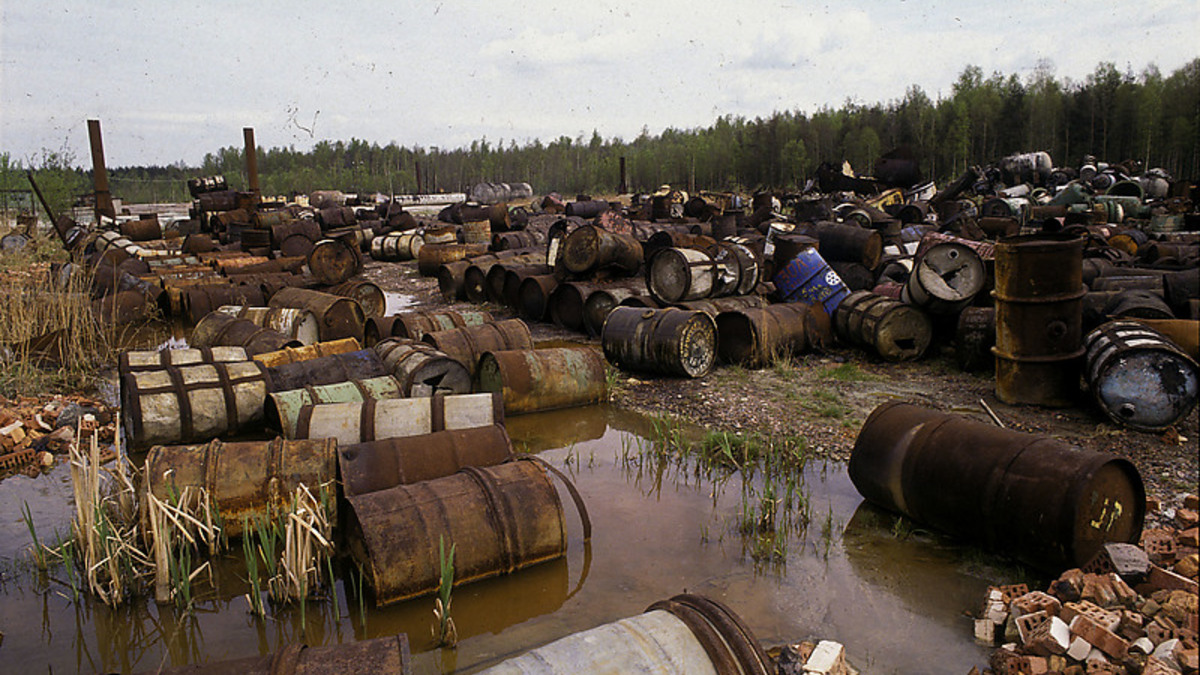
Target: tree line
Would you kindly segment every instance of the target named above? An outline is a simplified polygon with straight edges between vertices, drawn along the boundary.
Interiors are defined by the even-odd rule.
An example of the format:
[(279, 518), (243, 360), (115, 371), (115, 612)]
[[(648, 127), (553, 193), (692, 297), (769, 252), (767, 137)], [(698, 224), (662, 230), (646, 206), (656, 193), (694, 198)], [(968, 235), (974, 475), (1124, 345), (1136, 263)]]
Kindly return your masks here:
[[(480, 139), (460, 148), (384, 145), (359, 139), (318, 142), (310, 151), (288, 147), (258, 148), (258, 167), (263, 194), (307, 193), (317, 189), (390, 193), (459, 191), (477, 182), (529, 182), (537, 192), (611, 194), (617, 189), (619, 159), (625, 157), (630, 190), (651, 190), (664, 183), (696, 190), (797, 189), (821, 163), (848, 161), (860, 174), (868, 174), (879, 156), (900, 146), (910, 148), (927, 178), (945, 181), (971, 165), (990, 163), (1008, 154), (1044, 150), (1060, 165), (1078, 166), (1085, 154), (1112, 162), (1136, 159), (1187, 180), (1200, 176), (1200, 61), (1199, 57), (1166, 76), (1152, 65), (1137, 74), (1105, 61), (1081, 81), (1056, 78), (1052, 64), (1043, 61), (1025, 78), (968, 66), (959, 74), (948, 96), (933, 100), (918, 86), (910, 86), (901, 100), (864, 104), (852, 101), (812, 112), (780, 111), (752, 119), (727, 114), (704, 128), (667, 129), (653, 136), (646, 127), (635, 139), (561, 136), (549, 142)], [(187, 200), (184, 180), (197, 175), (224, 175), (233, 186), (245, 187), (243, 148), (225, 147), (207, 154), (199, 167), (124, 167), (109, 170), (113, 194), (130, 202)], [(80, 193), (89, 189), (88, 174), (76, 169)], [(54, 154), (54, 170), (61, 181), (61, 155)]]

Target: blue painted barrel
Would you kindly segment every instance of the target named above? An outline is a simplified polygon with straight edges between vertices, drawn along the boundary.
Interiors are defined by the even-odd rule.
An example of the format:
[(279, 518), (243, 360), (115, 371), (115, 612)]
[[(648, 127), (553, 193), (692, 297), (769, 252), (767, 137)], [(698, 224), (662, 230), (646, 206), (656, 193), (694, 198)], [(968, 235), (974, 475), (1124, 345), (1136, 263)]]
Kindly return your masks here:
[(815, 249), (810, 248), (803, 250), (775, 274), (774, 281), (779, 296), (786, 302), (803, 302), (811, 305), (819, 303), (823, 305), (827, 313), (832, 316), (834, 311), (851, 291)]

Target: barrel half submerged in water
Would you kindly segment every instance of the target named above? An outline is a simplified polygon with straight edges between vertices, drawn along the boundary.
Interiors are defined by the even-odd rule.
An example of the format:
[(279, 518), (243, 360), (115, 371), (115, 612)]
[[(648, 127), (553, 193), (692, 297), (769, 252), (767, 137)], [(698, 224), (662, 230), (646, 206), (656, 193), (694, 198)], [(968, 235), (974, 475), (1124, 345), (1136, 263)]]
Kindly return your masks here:
[(868, 501), (933, 527), (1019, 559), (1053, 574), (1085, 564), (1108, 542), (1138, 542), (1145, 513), (1145, 491), (1138, 471), (1130, 461), (1107, 454), (1083, 450), (1051, 437), (1008, 430), (918, 406), (889, 401), (875, 409), (864, 424), (851, 455), (848, 470), (855, 487)]

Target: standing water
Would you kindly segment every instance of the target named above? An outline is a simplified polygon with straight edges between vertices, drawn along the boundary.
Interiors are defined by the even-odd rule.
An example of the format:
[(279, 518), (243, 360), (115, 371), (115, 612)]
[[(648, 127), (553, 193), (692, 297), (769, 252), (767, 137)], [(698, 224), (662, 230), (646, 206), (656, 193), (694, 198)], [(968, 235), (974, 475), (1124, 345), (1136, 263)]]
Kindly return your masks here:
[(567, 635), (643, 612), (649, 604), (686, 591), (711, 596), (733, 608), (767, 647), (811, 638), (840, 641), (854, 666), (871, 673), (962, 673), (986, 661), (988, 650), (973, 643), (971, 618), (991, 580), (1015, 578), (1019, 571), (975, 550), (912, 528), (907, 522), (863, 504), (841, 464), (810, 461), (785, 484), (758, 471), (746, 479), (742, 472), (706, 468), (681, 450), (700, 441), (703, 430), (674, 428), (636, 414), (602, 405), (509, 418), (507, 427), (517, 449), (534, 453), (569, 474), (583, 496), (594, 527), (591, 541), (585, 544), (573, 502), (560, 490), (570, 534), (566, 557), (505, 576), (453, 588), (451, 611), (460, 638), (456, 648), (435, 648), (432, 595), (374, 610), (369, 588), (357, 594), (358, 575), (349, 564), (339, 571), (335, 597), (267, 611), (265, 620), (249, 613), (240, 546), (235, 543), (215, 568), (215, 576), (198, 580), (194, 608), (189, 614), (143, 596), (116, 610), (75, 593), (62, 565), (41, 575), (31, 561), (29, 529), (19, 514), (27, 502), (40, 540), (51, 544), (69, 535), (72, 504), (68, 465), (63, 462), (38, 479), (16, 476), (0, 482), (1, 630), (0, 672), (134, 672), (268, 654), (289, 643), (333, 644), (402, 633), (408, 634), (416, 673), (470, 672)]

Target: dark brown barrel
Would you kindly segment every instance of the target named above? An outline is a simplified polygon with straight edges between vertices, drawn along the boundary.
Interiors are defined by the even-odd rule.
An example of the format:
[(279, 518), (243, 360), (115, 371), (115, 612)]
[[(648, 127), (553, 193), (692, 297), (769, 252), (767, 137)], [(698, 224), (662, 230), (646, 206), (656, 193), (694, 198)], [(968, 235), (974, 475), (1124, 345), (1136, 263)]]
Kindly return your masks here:
[(464, 279), (466, 271), (472, 264), (471, 260), (464, 259), (444, 264), (439, 267), (436, 275), (440, 294), (445, 301), (449, 303), (467, 299), (465, 292)]
[(316, 219), (323, 229), (327, 230), (335, 228), (340, 228), (354, 225), (358, 222), (353, 208), (345, 206), (331, 206), (319, 209), (316, 214)]
[(289, 347), (278, 351), (255, 355), (253, 358), (270, 368), (286, 364), (301, 362), (322, 357), (359, 351), (362, 347), (359, 342), (353, 338), (346, 338), (328, 342), (320, 342), (300, 347)]
[(535, 247), (543, 247), (547, 244), (546, 233), (541, 230), (519, 230), (521, 231), (498, 232), (492, 235), (492, 250), (499, 251)]
[(302, 388), (271, 392), (265, 404), (264, 417), (268, 428), (281, 430), (286, 438), (296, 438), (299, 413), (305, 406), (340, 403), (404, 398), (400, 384), (396, 378), (389, 374), (361, 380), (356, 379), (321, 385), (306, 385)]
[(495, 319), (490, 312), (479, 310), (415, 311), (395, 315), (395, 322), (391, 329), (390, 336), (421, 340), (426, 333), (450, 330), (457, 328), (493, 323)]
[(921, 358), (929, 346), (932, 339), (932, 325), (928, 317), (920, 309), (868, 291), (856, 291), (845, 298), (834, 314), (834, 326), (839, 337), (852, 344), (870, 349), (887, 361), (895, 362), (913, 360)]
[(289, 347), (300, 347), (304, 344), (277, 331), (262, 327), (247, 319), (240, 318), (220, 312), (212, 312), (198, 322), (192, 332), (189, 343), (195, 347), (239, 346), (244, 348), (250, 356), (263, 353), (276, 351)]
[(600, 335), (604, 322), (610, 311), (627, 298), (644, 294), (645, 288), (641, 280), (630, 280), (634, 283), (602, 287), (597, 289), (588, 295), (584, 303), (584, 327), (589, 336), (596, 336)]
[(690, 248), (714, 253), (717, 247), (717, 241), (711, 237), (676, 231), (665, 230), (653, 233), (643, 245), (645, 260), (650, 260), (658, 250), (665, 248)]
[(363, 567), (374, 590), (377, 604), (386, 605), (436, 591), (441, 575), (437, 557), (429, 555), (441, 541), (455, 542), (455, 583), (466, 583), (502, 574), (562, 556), (566, 549), (566, 526), (562, 506), (554, 486), (543, 467), (531, 461), (516, 461), (489, 467), (469, 467), (449, 477), (349, 497), (348, 539), (352, 556)]
[(499, 322), (426, 333), (422, 339), (465, 366), (474, 379), (480, 357), (486, 352), (533, 348), (532, 338), (527, 324), (518, 318)]
[(268, 305), (275, 307), (292, 307), (310, 310), (318, 317), (320, 341), (329, 341), (349, 337), (362, 341), (365, 322), (365, 316), (361, 305), (352, 299), (312, 290), (296, 288), (284, 288), (272, 295)]
[(518, 291), (517, 310), (521, 317), (530, 321), (541, 321), (548, 317), (551, 295), (559, 283), (558, 278), (553, 274), (530, 276), (521, 281)]
[(120, 225), (120, 233), (133, 242), (139, 242), (157, 240), (162, 239), (162, 230), (157, 215), (153, 215), (150, 217), (123, 221)]
[(580, 201), (576, 201), (568, 202), (565, 206), (565, 215), (572, 216), (588, 219), (594, 218), (604, 212), (609, 210), (610, 206), (608, 202), (601, 200), (586, 200)]
[(403, 393), (408, 397), (431, 396), (435, 394), (463, 394), (472, 392), (472, 379), (465, 366), (430, 345), (420, 341), (402, 338), (387, 338), (374, 345), (374, 350), (394, 377), (400, 382)]
[(718, 353), (722, 361), (748, 368), (763, 368), (777, 359), (800, 354), (807, 350), (810, 325), (814, 320), (810, 314), (810, 307), (802, 303), (782, 303), (760, 308), (751, 308), (722, 312), (715, 317), (718, 334)]
[(619, 367), (637, 371), (647, 371), (694, 378), (706, 376), (716, 360), (717, 330), (714, 318), (703, 312), (674, 309), (643, 309), (628, 307), (616, 307), (608, 316), (602, 329), (601, 340), (606, 358)]
[(1140, 474), (1131, 462), (1109, 454), (1083, 450), (1051, 437), (1014, 431), (907, 404), (888, 401), (871, 412), (859, 435), (849, 461), (849, 476), (860, 493), (871, 503), (903, 514), (922, 523), (1017, 558), (1053, 575), (1088, 562), (1108, 542), (1137, 543), (1145, 514), (1145, 492)]
[(326, 239), (317, 242), (308, 254), (307, 261), (311, 273), (318, 282), (330, 286), (340, 284), (362, 271), (363, 261), (357, 244), (344, 238)]
[(419, 273), (423, 276), (431, 277), (436, 275), (440, 266), (449, 263), (482, 254), (487, 253), (487, 244), (436, 244), (426, 243), (420, 250), (417, 256), (417, 264)]
[(359, 402), (321, 404), (302, 407), (297, 423), (297, 436), (304, 438), (335, 438), (342, 445), (429, 433), (446, 429), (463, 429), (502, 423), (504, 418), (502, 398), (497, 394), (472, 394), (375, 400), (371, 399)]
[(1087, 351), (1084, 375), (1094, 399), (1109, 418), (1120, 425), (1143, 431), (1161, 431), (1183, 421), (1195, 406), (1200, 388), (1200, 368), (1192, 358), (1161, 333), (1145, 325), (1131, 321), (1112, 321), (1089, 333), (1083, 344)]
[(422, 234), (415, 232), (392, 232), (372, 239), (370, 254), (374, 260), (386, 262), (398, 262), (415, 259), (424, 244), (424, 239)]
[(479, 366), (479, 386), (482, 391), (500, 392), (503, 397), (506, 415), (518, 414), (586, 405), (603, 401), (607, 398), (606, 361), (600, 351), (589, 347), (552, 348), (486, 352), (481, 358)]
[(386, 296), (380, 287), (373, 282), (361, 279), (347, 281), (333, 286), (317, 289), (322, 292), (338, 296), (350, 298), (358, 302), (367, 318), (384, 316), (386, 305)]
[(955, 344), (955, 360), (961, 370), (969, 372), (991, 369), (994, 365), (994, 357), (991, 350), (995, 343), (995, 307), (968, 307), (961, 312), (956, 325)]
[(520, 292), (521, 284), (528, 278), (550, 274), (554, 271), (547, 265), (530, 265), (528, 266), (506, 267), (504, 274), (503, 288), (501, 298), (503, 304), (520, 312)]
[(365, 494), (401, 485), (407, 485), (452, 475), (467, 466), (481, 467), (497, 465), (513, 458), (513, 447), (504, 425), (494, 425), (465, 429), (439, 431), (427, 434), (360, 443), (340, 448), (337, 454), (344, 495), (348, 497)]
[(274, 330), (305, 345), (319, 342), (318, 334), (317, 317), (307, 310), (294, 308), (272, 307), (250, 307), (238, 305), (224, 305), (216, 311), (242, 319), (246, 319), (260, 326)]
[(1002, 240), (996, 244), (995, 276), (996, 332), (996, 395), (1007, 404), (1033, 404), (1058, 407), (1072, 405), (1079, 391), (1080, 360), (1084, 353), (1082, 345), (1082, 299), (1086, 291), (1082, 281), (1082, 258), (1083, 240), (1076, 237), (1043, 235), (1023, 235)]
[(200, 210), (207, 212), (217, 212), (230, 211), (236, 209), (238, 205), (238, 201), (237, 192), (233, 190), (215, 190), (196, 195), (198, 201)]
[(151, 319), (157, 314), (157, 306), (154, 300), (138, 290), (123, 290), (109, 294), (92, 302), (92, 312), (96, 320), (115, 326)]
[(955, 314), (972, 303), (976, 295), (986, 288), (987, 274), (982, 258), (971, 247), (955, 242), (941, 242), (932, 245), (919, 256), (902, 292), (902, 301), (919, 306), (932, 313), (941, 314)]
[(254, 361), (203, 364), (179, 367), (167, 366), (160, 369), (125, 373), (120, 380), (122, 408), (126, 438), (130, 448), (144, 448), (152, 445), (196, 442), (257, 427), (263, 421), (263, 409), (268, 390), (266, 368)]
[(820, 254), (827, 261), (857, 262), (872, 270), (878, 267), (882, 256), (883, 242), (880, 233), (876, 230), (858, 226), (828, 222), (821, 222), (807, 231), (810, 236), (814, 236), (818, 239)]
[(313, 219), (297, 219), (287, 222), (276, 224), (270, 226), (272, 246), (277, 249), (282, 249), (283, 242), (295, 235), (300, 235), (314, 243), (322, 238), (320, 227)]
[(318, 498), (322, 489), (328, 492), (328, 502), (336, 515), (337, 503), (335, 492), (337, 443), (332, 440), (306, 440), (290, 441), (277, 438), (270, 441), (238, 442), (230, 443), (214, 440), (203, 445), (155, 446), (148, 451), (145, 461), (146, 491), (164, 501), (169, 501), (188, 487), (204, 489), (219, 511), (222, 519), (222, 534), (235, 538), (242, 534), (243, 521), (273, 522), (286, 516), (291, 506), (297, 486), (304, 485)]
[[(520, 265), (539, 264), (545, 262), (545, 254), (541, 252), (530, 252), (502, 259), (489, 259), (483, 256), (470, 259), (469, 265), (463, 274), (463, 294), (468, 302), (481, 303), (489, 301), (488, 280), (488, 275), (494, 266), (500, 265), (502, 271), (505, 265)], [(498, 282), (502, 289), (503, 275), (500, 271)]]
[(552, 322), (569, 330), (580, 332), (584, 332), (584, 307), (587, 297), (601, 287), (595, 284), (583, 282), (564, 282), (557, 285), (548, 299), (548, 317)]
[(228, 283), (192, 286), (183, 291), (183, 304), (190, 322), (195, 325), (204, 317), (219, 307), (227, 305), (241, 305), (260, 306), (265, 304), (266, 300), (260, 287), (247, 285), (232, 285)]
[(118, 359), (118, 370), (120, 374), (144, 370), (155, 370), (167, 366), (183, 366), (207, 363), (247, 361), (249, 357), (242, 347), (204, 347), (198, 348), (152, 350), (139, 350), (122, 352)]
[(1142, 318), (1166, 320), (1174, 318), (1174, 313), (1160, 295), (1148, 290), (1130, 289), (1113, 293), (1105, 304), (1104, 313), (1113, 319), (1128, 318)]
[(302, 388), (309, 385), (317, 386), (353, 380), (364, 380), (389, 374), (387, 368), (372, 349), (333, 354), (291, 363), (284, 363), (268, 368), (268, 381), (271, 391), (284, 391)]
[[(522, 260), (491, 263), (482, 266), (477, 266), (484, 275), (484, 289), (487, 301), (498, 303), (504, 303), (504, 288), (507, 272), (511, 269), (532, 269), (531, 274), (543, 274), (554, 270), (543, 262), (533, 262)], [(463, 282), (468, 285), (468, 298), (472, 297), (474, 282), (469, 279), (475, 274), (472, 270), (468, 270), (468, 275)]]
[(580, 227), (568, 235), (563, 242), (559, 263), (571, 274), (585, 274), (601, 268), (612, 268), (626, 275), (636, 274), (643, 260), (643, 251), (640, 242), (630, 235), (616, 233), (589, 224)]

